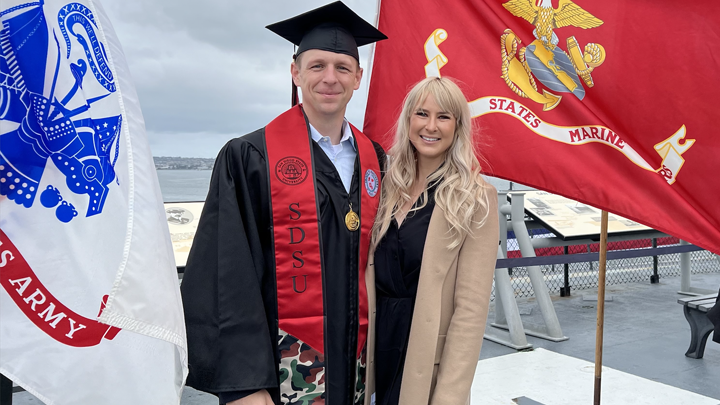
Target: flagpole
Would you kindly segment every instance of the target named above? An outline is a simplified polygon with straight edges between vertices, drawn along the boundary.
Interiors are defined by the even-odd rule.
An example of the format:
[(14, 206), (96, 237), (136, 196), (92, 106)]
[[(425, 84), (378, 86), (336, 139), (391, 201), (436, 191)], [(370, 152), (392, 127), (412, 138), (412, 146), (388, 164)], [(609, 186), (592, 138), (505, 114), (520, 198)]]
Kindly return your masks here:
[(607, 246), (608, 212), (602, 209), (601, 218), (601, 228), (599, 252), (599, 273), (598, 286), (597, 309), (596, 344), (595, 357), (595, 373), (594, 396), (594, 405), (600, 405), (601, 391), (602, 363), (603, 336), (605, 292)]

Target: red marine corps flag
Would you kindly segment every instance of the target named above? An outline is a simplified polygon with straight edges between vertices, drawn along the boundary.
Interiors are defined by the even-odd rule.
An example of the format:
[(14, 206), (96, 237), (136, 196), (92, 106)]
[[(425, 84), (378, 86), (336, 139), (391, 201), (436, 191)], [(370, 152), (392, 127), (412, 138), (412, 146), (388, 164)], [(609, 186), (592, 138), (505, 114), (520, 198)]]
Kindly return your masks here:
[(720, 166), (720, 139), (714, 106), (720, 94), (720, 41), (712, 35), (720, 25), (720, 3), (714, 0), (687, 2), (630, 2), (622, 0), (589, 1), (585, 0), (457, 0), (441, 2), (429, 0), (382, 0), (378, 27), (392, 39), (376, 45), (364, 130), (387, 147), (403, 98), (411, 85), (427, 76), (447, 76), (457, 79), (464, 90), (478, 129), (482, 154), (487, 160), (486, 173), (569, 197), (634, 220), (716, 252), (720, 252), (720, 182), (714, 179)]

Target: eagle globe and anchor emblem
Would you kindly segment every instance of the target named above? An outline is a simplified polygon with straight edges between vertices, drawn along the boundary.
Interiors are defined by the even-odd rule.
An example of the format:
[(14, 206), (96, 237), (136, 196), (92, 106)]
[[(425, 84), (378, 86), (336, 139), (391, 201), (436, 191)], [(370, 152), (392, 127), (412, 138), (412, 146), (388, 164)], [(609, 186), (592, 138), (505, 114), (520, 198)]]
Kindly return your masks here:
[[(562, 98), (558, 93), (571, 93), (582, 101), (586, 95), (583, 83), (588, 87), (594, 87), (593, 71), (605, 62), (606, 52), (603, 46), (597, 43), (587, 43), (582, 51), (577, 39), (573, 36), (566, 38), (567, 52), (559, 46), (560, 40), (554, 30), (569, 26), (587, 29), (601, 26), (604, 22), (569, 0), (558, 0), (558, 7), (553, 9), (552, 0), (509, 0), (501, 5), (515, 16), (525, 19), (534, 26), (533, 35), (535, 39), (527, 47), (521, 47), (522, 40), (510, 29), (506, 29), (501, 37), (501, 77), (509, 88), (519, 97), (528, 98), (541, 105), (544, 111), (552, 110), (558, 106)], [(684, 124), (672, 135), (653, 146), (662, 159), (659, 170), (650, 164), (611, 129), (601, 125), (561, 126), (544, 121), (536, 112), (521, 116), (526, 111), (532, 111), (517, 100), (501, 96), (484, 96), (468, 103), (474, 118), (490, 113), (510, 111), (533, 132), (546, 138), (572, 145), (583, 145), (589, 142), (601, 142), (614, 147), (640, 168), (659, 174), (670, 185), (675, 184), (679, 172), (685, 162), (683, 155), (697, 140), (686, 138), (687, 130)], [(450, 62), (438, 46), (448, 39), (448, 32), (442, 28), (436, 28), (424, 44), (426, 60), (425, 73), (427, 77), (440, 77), (440, 69)], [(516, 103), (521, 105), (521, 115), (514, 110)], [(549, 89), (540, 89), (537, 80)], [(503, 103), (508, 103), (507, 108), (502, 107)]]
[[(580, 79), (589, 87), (594, 87), (594, 82), (590, 73), (604, 62), (606, 55), (604, 48), (600, 44), (588, 43), (581, 52), (579, 43), (573, 35), (566, 39), (567, 53), (558, 46), (560, 41), (554, 30), (561, 27), (572, 26), (585, 29), (593, 28), (603, 25), (602, 21), (569, 0), (559, 0), (559, 5), (556, 9), (552, 7), (552, 0), (510, 0), (502, 5), (513, 14), (526, 20), (535, 26), (533, 33), (535, 40), (526, 47), (519, 48), (522, 42), (512, 30), (506, 29), (501, 38), (502, 68), (502, 77), (510, 89), (519, 96), (530, 99), (542, 105), (544, 112), (553, 109), (560, 103), (562, 96), (550, 92), (571, 93), (581, 100), (585, 97), (585, 90)], [(551, 90), (539, 90), (535, 78)]]
[(54, 17), (60, 30), (49, 25), (49, 14), (42, 0), (0, 9), (1, 28), (0, 33), (0, 194), (26, 208), (34, 206), (38, 192), (41, 206), (54, 209), (57, 220), (67, 223), (79, 214), (76, 209), (63, 195), (57, 184), (38, 189), (49, 159), (64, 177), (67, 188), (74, 194), (87, 196), (89, 200), (86, 217), (101, 214), (113, 180), (117, 182), (115, 167), (119, 154), (122, 115), (107, 114), (111, 112), (119, 113), (119, 104), (110, 98), (106, 103), (100, 102), (117, 90), (102, 38), (97, 34), (98, 26), (92, 11), (80, 3), (69, 3), (62, 7)]

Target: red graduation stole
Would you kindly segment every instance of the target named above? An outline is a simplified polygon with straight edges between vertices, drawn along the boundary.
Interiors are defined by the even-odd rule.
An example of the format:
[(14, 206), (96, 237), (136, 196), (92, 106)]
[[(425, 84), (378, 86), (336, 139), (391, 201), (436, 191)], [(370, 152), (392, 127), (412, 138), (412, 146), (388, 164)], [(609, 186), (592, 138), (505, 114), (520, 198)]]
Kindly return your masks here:
[[(324, 321), (322, 265), (314, 170), (311, 149), (312, 138), (300, 105), (297, 105), (279, 116), (266, 126), (265, 135), (270, 183), (276, 274), (279, 328), (309, 345), (320, 353), (324, 353)], [(358, 273), (359, 318), (358, 341), (358, 358), (366, 342), (368, 322), (368, 305), (365, 275), (371, 230), (379, 203), (379, 164), (372, 142), (351, 124), (357, 146), (361, 179), (365, 185), (360, 187), (360, 239)]]

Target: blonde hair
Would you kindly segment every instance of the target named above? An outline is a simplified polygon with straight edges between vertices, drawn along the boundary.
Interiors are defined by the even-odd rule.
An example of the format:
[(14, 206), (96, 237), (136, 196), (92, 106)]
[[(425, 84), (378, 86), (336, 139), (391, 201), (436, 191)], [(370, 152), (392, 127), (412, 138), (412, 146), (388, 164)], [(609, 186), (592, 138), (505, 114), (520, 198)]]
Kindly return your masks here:
[[(481, 169), (475, 145), (472, 138), (473, 132), (471, 116), (467, 101), (461, 90), (451, 79), (431, 77), (418, 82), (406, 96), (400, 116), (397, 122), (394, 142), (388, 153), (388, 167), (382, 183), (380, 203), (372, 233), (371, 245), (375, 248), (387, 231), (392, 219), (411, 198), (410, 191), (417, 180), (417, 169), (416, 151), (409, 138), (409, 129), (411, 116), (430, 94), (442, 110), (451, 113), (456, 122), (453, 142), (446, 152), (444, 163), (427, 180), (428, 185), (438, 182), (434, 197), (437, 206), (441, 208), (450, 227), (448, 231), (451, 241), (447, 247), (451, 249), (459, 245), (465, 236), (472, 231), (473, 217), (478, 209), (486, 211), (476, 226), (480, 227), (486, 221), (488, 205), (485, 189), (486, 184), (481, 175)], [(421, 195), (422, 204), (409, 212), (423, 208), (428, 200), (427, 185)]]

